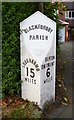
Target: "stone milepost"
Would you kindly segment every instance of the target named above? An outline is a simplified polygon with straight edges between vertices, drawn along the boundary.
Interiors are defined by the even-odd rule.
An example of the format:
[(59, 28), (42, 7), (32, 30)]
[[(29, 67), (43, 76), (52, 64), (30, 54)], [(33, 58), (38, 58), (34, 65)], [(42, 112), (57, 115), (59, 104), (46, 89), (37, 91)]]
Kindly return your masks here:
[(21, 22), (20, 25), (20, 32), (21, 56), (21, 80), (23, 81), (22, 84), (22, 98), (27, 100), (32, 101), (39, 105), (39, 107), (43, 108), (44, 104), (48, 101), (55, 101), (55, 75), (56, 57), (56, 23), (52, 20), (40, 12), (38, 11), (26, 19)]

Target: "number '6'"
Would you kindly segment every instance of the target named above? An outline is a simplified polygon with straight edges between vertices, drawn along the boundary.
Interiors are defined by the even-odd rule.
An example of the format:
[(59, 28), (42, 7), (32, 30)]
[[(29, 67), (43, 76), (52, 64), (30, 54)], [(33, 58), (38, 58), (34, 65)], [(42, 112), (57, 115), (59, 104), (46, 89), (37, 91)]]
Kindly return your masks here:
[(46, 72), (46, 76), (49, 77), (50, 75), (50, 68), (48, 68)]

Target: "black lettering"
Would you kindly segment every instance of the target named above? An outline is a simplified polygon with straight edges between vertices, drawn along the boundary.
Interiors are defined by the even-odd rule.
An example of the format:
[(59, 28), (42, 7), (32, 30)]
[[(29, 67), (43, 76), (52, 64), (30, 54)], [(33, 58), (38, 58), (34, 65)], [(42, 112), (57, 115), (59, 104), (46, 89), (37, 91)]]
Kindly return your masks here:
[(48, 68), (46, 72), (46, 76), (49, 77), (50, 75), (50, 68)]
[(24, 67), (26, 64), (24, 61), (23, 63)]
[(53, 30), (51, 28), (50, 34)]
[(44, 28), (46, 31), (46, 26), (44, 24)]
[(32, 67), (30, 70), (31, 75), (30, 73), (30, 77), (34, 78), (35, 76), (34, 69)]
[(53, 30), (49, 27), (45, 25), (42, 25), (38, 24), (36, 25), (32, 25), (28, 27), (28, 30), (27, 28), (25, 29), (20, 30), (20, 34), (21, 33), (24, 31), (26, 33), (32, 30), (37, 29), (42, 29), (47, 31), (51, 33)]
[(43, 25), (39, 26), (42, 28), (40, 29), (43, 29)]
[(35, 40), (35, 36), (33, 34), (32, 40)]
[(39, 71), (41, 69), (37, 68), (36, 71)]
[(35, 67), (38, 68), (38, 64), (36, 64)]
[(39, 35), (36, 35), (36, 39), (39, 40)]
[(47, 67), (49, 67), (49, 65), (51, 64), (47, 63)]
[(49, 61), (48, 60), (48, 57), (45, 57), (45, 62)]
[(27, 29), (23, 29), (23, 30), (26, 34), (28, 31)]
[(48, 40), (48, 36), (45, 36), (45, 40)]
[(28, 80), (29, 83), (29, 78), (27, 78)]
[(34, 61), (32, 58), (32, 65)]
[(31, 59), (29, 57), (29, 62), (31, 62)]
[(55, 56), (48, 56), (50, 57), (45, 57), (45, 62), (49, 61), (50, 60), (54, 60), (55, 58)]
[(40, 36), (40, 41), (41, 39), (41, 34)]
[(32, 80), (32, 85), (33, 83), (33, 78)]
[(34, 30), (34, 25), (30, 26), (32, 27), (32, 30)]
[(48, 28), (48, 32), (50, 32), (51, 28)]
[(42, 35), (42, 40), (44, 40), (44, 35)]
[(35, 29), (38, 29), (38, 27), (39, 26), (35, 25)]
[(44, 63), (44, 67), (45, 69), (45, 65)]
[(27, 78), (25, 78), (25, 81), (27, 81)]
[(26, 67), (27, 73), (26, 71), (28, 77), (28, 67)]
[(34, 61), (34, 66), (36, 63), (36, 61)]
[[(25, 68), (26, 64), (29, 63), (33, 63), (31, 64), (35, 65), (36, 70), (40, 68), (38, 67), (40, 66), (36, 63), (37, 62), (32, 59), (30, 58), (23, 61), (25, 62), (21, 63), (24, 65), (21, 66)], [(27, 67), (26, 69), (27, 73), (27, 77), (29, 73), (27, 72), (29, 72)], [(38, 70), (38, 71), (39, 71), (40, 70)]]
[(31, 80), (30, 78), (30, 82), (31, 84)]
[(30, 41), (32, 39), (32, 35), (30, 35), (29, 38)]
[(42, 64), (41, 69), (44, 69), (44, 66)]
[(36, 84), (36, 80), (34, 80), (34, 84)]
[(28, 63), (28, 59), (26, 59), (25, 61), (26, 65)]
[(29, 31), (32, 30), (30, 26), (29, 27)]
[(48, 28), (48, 27), (46, 27), (45, 29), (47, 32)]

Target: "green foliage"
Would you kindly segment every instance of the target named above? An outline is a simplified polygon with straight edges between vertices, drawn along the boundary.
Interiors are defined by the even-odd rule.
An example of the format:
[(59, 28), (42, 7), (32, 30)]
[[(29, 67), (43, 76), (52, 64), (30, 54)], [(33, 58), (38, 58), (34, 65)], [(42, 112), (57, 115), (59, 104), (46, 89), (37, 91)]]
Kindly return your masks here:
[(3, 88), (2, 86), (3, 95), (8, 95), (19, 94), (20, 92), (20, 85), (21, 81), (20, 74), (20, 31), (19, 33), (20, 28), (19, 23), (24, 19), (33, 13), (35, 9), (33, 3), (22, 3), (6, 2), (8, 3), (4, 2), (6, 3), (2, 3), (2, 31), (3, 35), (2, 33), (2, 47), (3, 51), (2, 52), (3, 56), (2, 61), (3, 59), (3, 69), (2, 67), (3, 75), (2, 73), (3, 79)]
[(58, 18), (58, 16), (57, 12), (59, 5), (58, 7), (58, 2), (55, 2), (55, 4), (53, 4), (50, 2), (51, 3), (46, 3), (44, 9), (45, 7), (45, 14), (52, 19), (57, 22)]

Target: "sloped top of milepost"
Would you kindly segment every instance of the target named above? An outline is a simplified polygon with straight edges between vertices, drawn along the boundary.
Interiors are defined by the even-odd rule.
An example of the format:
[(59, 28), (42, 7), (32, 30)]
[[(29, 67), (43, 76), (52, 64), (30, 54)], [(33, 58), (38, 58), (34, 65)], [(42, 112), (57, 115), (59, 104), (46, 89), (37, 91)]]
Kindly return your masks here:
[[(46, 16), (42, 13), (38, 11), (36, 12), (24, 20), (20, 23), (20, 27), (23, 40), (22, 38), (22, 46), (24, 46), (25, 45), (27, 49), (30, 53), (32, 56), (33, 54), (34, 59), (40, 64), (43, 62), (45, 57), (48, 53), (52, 47), (52, 46), (56, 46), (54, 45), (55, 43), (55, 39), (53, 38), (56, 38), (56, 22), (55, 22)], [(24, 47), (23, 48), (24, 50)], [(54, 50), (54, 47), (53, 48)]]
[[(42, 20), (38, 18), (42, 17), (40, 18), (44, 19), (48, 19), (48, 22), (50, 20), (54, 25), (55, 23), (55, 22), (42, 13), (40, 11), (36, 11), (36, 12), (24, 20), (20, 22), (21, 24), (22, 25), (26, 23), (27, 21), (28, 23), (30, 18), (30, 21), (33, 20), (35, 16), (36, 19), (36, 16), (38, 20)], [(32, 21), (32, 22), (33, 22), (34, 21)]]

